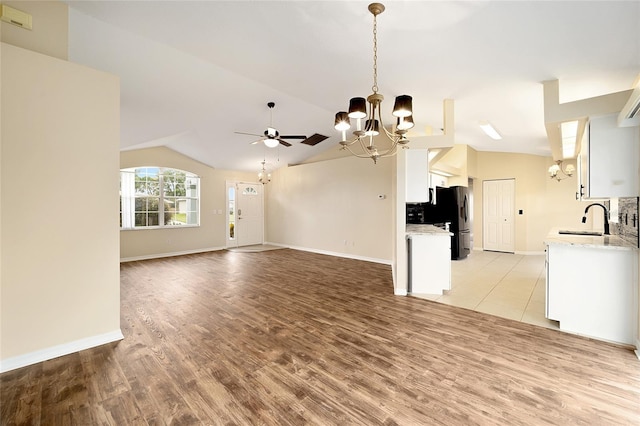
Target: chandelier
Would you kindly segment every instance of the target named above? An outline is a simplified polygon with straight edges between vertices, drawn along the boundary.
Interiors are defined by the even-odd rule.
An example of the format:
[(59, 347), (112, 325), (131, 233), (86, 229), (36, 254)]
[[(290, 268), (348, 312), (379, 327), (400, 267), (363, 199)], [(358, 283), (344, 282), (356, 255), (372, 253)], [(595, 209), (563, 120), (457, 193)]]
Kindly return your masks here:
[(262, 168), (260, 172), (258, 174), (258, 181), (264, 185), (265, 184), (269, 183), (271, 180), (271, 173), (267, 173), (265, 167), (266, 162), (264, 160), (260, 163), (262, 164)]
[[(567, 164), (563, 169), (562, 165), (563, 161), (559, 159), (556, 163), (549, 167), (548, 172), (551, 179), (555, 179), (558, 181), (565, 179), (572, 176), (575, 171), (575, 166), (572, 164)], [(563, 175), (564, 177), (560, 176)]]
[[(398, 146), (405, 148), (409, 141), (406, 136), (407, 131), (414, 126), (412, 115), (412, 97), (407, 95), (396, 96), (393, 114), (396, 118), (395, 128), (390, 132), (383, 122), (381, 112), (381, 104), (384, 98), (382, 94), (378, 94), (377, 73), (377, 15), (381, 14), (385, 9), (384, 5), (380, 3), (372, 3), (367, 7), (373, 16), (373, 84), (372, 89), (373, 93), (366, 98), (358, 97), (350, 99), (348, 112), (342, 111), (335, 114), (335, 129), (342, 132), (341, 150), (348, 150), (352, 155), (362, 158), (371, 158), (376, 164), (378, 159), (395, 155)], [(346, 131), (351, 128), (350, 119), (356, 119), (356, 129), (352, 134), (356, 137), (347, 141)], [(386, 139), (382, 139), (385, 146), (377, 146), (374, 142), (374, 136), (380, 135), (381, 130)], [(363, 126), (361, 121), (366, 118)]]

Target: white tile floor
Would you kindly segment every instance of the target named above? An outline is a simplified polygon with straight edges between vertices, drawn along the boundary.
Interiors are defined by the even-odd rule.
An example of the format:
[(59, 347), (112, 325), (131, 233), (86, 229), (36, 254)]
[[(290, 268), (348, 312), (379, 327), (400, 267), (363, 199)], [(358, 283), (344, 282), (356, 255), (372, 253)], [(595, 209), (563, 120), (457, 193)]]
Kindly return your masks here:
[(426, 295), (412, 294), (412, 296), (421, 297), (447, 304), (550, 328), (558, 329), (558, 323), (545, 318), (545, 255), (522, 255), (507, 253), (490, 252), (474, 250), (465, 260), (452, 261), (452, 289), (441, 295)]

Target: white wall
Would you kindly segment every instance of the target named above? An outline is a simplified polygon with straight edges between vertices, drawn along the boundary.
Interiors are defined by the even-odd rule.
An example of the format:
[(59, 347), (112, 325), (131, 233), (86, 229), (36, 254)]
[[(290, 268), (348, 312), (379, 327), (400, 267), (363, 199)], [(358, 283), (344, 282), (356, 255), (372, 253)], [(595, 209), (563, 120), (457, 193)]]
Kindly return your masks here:
[[(241, 172), (215, 169), (165, 147), (153, 148), (120, 152), (120, 168), (124, 168), (148, 166), (171, 167), (195, 173), (200, 177), (201, 214), (199, 227), (157, 229), (120, 231), (120, 260), (127, 260), (148, 258), (221, 249), (226, 246), (226, 180), (235, 180), (249, 182), (257, 182), (257, 173)], [(218, 210), (222, 210), (222, 214), (217, 214)]]
[[(392, 261), (393, 241), (392, 171), (394, 158), (383, 158), (375, 165), (371, 160), (352, 157), (336, 159), (284, 168), (274, 171), (271, 183), (265, 186), (267, 241), (292, 247), (387, 263)], [(385, 195), (385, 199), (379, 199), (378, 195)]]
[(45, 55), (2, 43), (0, 76), (1, 82), (1, 200), (2, 208), (0, 243), (1, 370), (6, 370), (121, 338), (119, 308), (118, 217), (115, 213), (118, 209), (119, 81), (117, 77)]

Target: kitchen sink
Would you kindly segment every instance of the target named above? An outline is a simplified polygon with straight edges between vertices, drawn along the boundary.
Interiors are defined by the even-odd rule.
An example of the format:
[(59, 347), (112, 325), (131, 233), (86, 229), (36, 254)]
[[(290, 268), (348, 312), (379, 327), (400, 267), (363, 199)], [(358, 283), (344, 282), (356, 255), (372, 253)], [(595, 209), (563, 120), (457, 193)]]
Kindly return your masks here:
[(602, 232), (594, 231), (571, 230), (570, 230), (559, 230), (558, 233), (561, 234), (573, 235), (588, 236), (602, 236)]

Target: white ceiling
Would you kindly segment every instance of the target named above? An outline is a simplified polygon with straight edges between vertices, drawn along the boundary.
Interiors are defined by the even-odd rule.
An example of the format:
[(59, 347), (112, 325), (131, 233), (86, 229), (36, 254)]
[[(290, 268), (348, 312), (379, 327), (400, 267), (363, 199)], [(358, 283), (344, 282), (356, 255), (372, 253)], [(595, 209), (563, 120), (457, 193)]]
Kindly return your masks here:
[[(368, 1), (70, 1), (69, 60), (121, 76), (121, 149), (164, 145), (218, 169), (258, 170), (264, 157), (272, 168), (298, 163), (327, 149), (337, 150), (339, 136), (333, 128), (334, 113), (347, 108), (350, 97), (370, 95), (372, 83), (372, 16), (367, 9)], [(382, 111), (390, 117), (394, 96), (401, 94), (413, 95), (415, 135), (423, 135), (427, 126), (442, 128), (442, 99), (450, 98), (455, 100), (455, 141), (481, 150), (551, 155), (544, 127), (542, 80), (559, 79), (561, 103), (630, 89), (640, 70), (640, 1), (386, 1), (386, 11), (378, 17), (378, 80), (380, 91), (386, 97)], [(292, 141), (291, 148), (270, 149), (250, 144), (255, 138), (233, 132), (262, 133), (270, 123), (269, 101), (274, 101), (273, 124), (282, 134), (323, 134), (331, 137), (313, 148)], [(501, 141), (490, 140), (477, 125), (481, 120), (488, 120), (504, 135)]]

